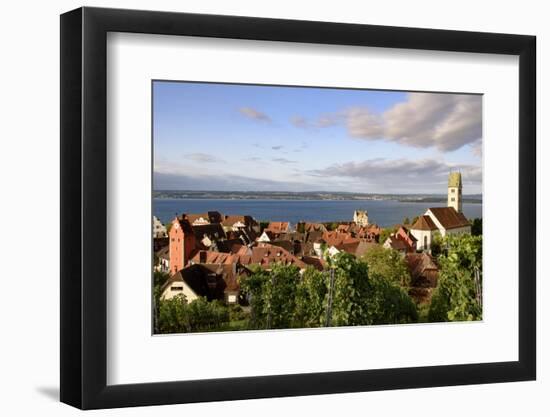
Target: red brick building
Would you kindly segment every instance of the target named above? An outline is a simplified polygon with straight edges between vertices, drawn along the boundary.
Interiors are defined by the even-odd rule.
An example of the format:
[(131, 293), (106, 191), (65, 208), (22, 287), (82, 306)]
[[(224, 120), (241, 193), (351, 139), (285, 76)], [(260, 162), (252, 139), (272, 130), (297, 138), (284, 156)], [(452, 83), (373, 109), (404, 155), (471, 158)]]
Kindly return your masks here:
[(196, 239), (189, 221), (182, 216), (173, 220), (169, 233), (169, 240), (170, 274), (175, 274), (187, 265), (196, 248)]

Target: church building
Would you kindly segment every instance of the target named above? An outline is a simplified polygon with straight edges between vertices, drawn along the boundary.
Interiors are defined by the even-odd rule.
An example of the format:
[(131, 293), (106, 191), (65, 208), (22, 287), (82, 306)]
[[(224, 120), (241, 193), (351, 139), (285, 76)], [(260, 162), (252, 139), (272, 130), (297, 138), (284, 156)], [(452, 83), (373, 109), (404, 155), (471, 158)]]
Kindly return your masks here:
[(410, 228), (411, 233), (416, 239), (417, 250), (430, 251), (432, 240), (438, 235), (443, 237), (449, 234), (458, 234), (471, 233), (471, 226), (469, 222), (462, 212), (462, 181), (460, 172), (452, 172), (449, 174), (448, 187), (447, 207), (437, 207), (429, 208)]

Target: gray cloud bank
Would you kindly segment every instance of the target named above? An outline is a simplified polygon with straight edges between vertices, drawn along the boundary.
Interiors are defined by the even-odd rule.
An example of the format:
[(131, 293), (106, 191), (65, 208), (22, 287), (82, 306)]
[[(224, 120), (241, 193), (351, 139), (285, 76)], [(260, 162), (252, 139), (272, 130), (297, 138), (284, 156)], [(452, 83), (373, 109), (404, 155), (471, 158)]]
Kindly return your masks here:
[[(439, 160), (427, 158), (418, 160), (400, 159), (391, 160), (379, 158), (357, 162), (350, 162), (332, 165), (323, 169), (315, 170), (309, 172), (311, 176), (352, 178), (363, 181), (368, 185), (387, 187), (388, 190), (397, 190), (405, 187), (410, 188), (412, 192), (422, 191), (426, 192), (437, 188), (437, 185), (446, 183), (448, 173), (452, 170), (461, 170), (464, 184), (480, 188), (482, 180), (482, 170), (480, 166), (463, 164), (452, 164)], [(440, 192), (447, 191), (444, 186)]]

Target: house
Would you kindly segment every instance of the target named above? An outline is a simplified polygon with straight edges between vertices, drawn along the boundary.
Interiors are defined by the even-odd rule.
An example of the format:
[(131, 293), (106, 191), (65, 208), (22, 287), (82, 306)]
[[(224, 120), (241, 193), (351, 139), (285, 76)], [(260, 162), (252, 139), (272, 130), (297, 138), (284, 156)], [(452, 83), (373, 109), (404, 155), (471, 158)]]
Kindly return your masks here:
[(417, 303), (426, 303), (430, 301), (433, 291), (437, 286), (439, 275), (439, 268), (432, 256), (425, 252), (419, 253), (407, 253), (404, 259), (411, 277), (411, 286), (409, 289), (409, 294)]
[(153, 251), (156, 252), (165, 247), (169, 245), (169, 241), (168, 234), (166, 237), (154, 238), (153, 239)]
[(170, 263), (169, 250), (169, 246), (165, 246), (155, 252), (156, 258), (156, 263), (154, 266), (154, 271), (169, 273), (170, 271)]
[(226, 215), (221, 223), (226, 231), (230, 230), (233, 231), (238, 231), (243, 230), (252, 231), (255, 233), (259, 233), (260, 230), (259, 225), (256, 221), (252, 216), (244, 215)]
[(432, 241), (437, 235), (441, 236), (471, 233), (471, 225), (462, 212), (457, 212), (454, 207), (437, 207), (433, 208), (429, 208), (424, 215), (420, 217), (410, 228), (411, 233), (417, 240), (417, 250), (430, 250)]
[(435, 288), (437, 285), (439, 274), (439, 268), (432, 256), (424, 252), (419, 253), (407, 253), (404, 258), (411, 277), (411, 286), (416, 287), (428, 287)]
[(220, 223), (222, 222), (223, 216), (217, 211), (209, 211), (205, 213), (195, 214), (187, 214), (186, 217), (192, 226), (209, 224)]
[(196, 238), (200, 242), (206, 247), (210, 247), (215, 244), (220, 240), (226, 239), (226, 234), (223, 228), (220, 223), (205, 223), (203, 224), (192, 224), (191, 227)]
[(325, 261), (322, 259), (318, 257), (312, 256), (304, 256), (303, 255), (302, 260), (307, 266), (310, 266), (314, 268), (319, 271), (323, 271), (325, 268)]
[(184, 295), (188, 303), (193, 301), (200, 297), (205, 297), (208, 301), (217, 300), (222, 300), (229, 304), (234, 304), (238, 302), (239, 290), (239, 277), (250, 275), (250, 271), (234, 262), (233, 264), (194, 264), (186, 267), (175, 274), (165, 283), (161, 289), (161, 299), (170, 299), (179, 295)]
[(371, 249), (378, 246), (376, 243), (364, 240), (353, 239), (351, 240), (345, 241), (336, 248), (340, 250), (351, 254), (358, 258), (360, 258), (366, 254)]
[(416, 244), (417, 240), (411, 232), (406, 226), (400, 225), (395, 235), (395, 236), (402, 240), (406, 242), (411, 249), (416, 249)]
[(159, 219), (155, 216), (153, 216), (153, 238), (164, 238), (168, 236), (166, 228)]
[(386, 249), (392, 249), (400, 252), (404, 254), (412, 251), (416, 249), (410, 246), (406, 241), (392, 233), (386, 240), (382, 246)]
[(265, 227), (264, 231), (268, 231), (276, 235), (283, 233), (289, 232), (290, 230), (290, 226), (289, 222), (270, 222), (266, 228)]
[(301, 223), (297, 226), (297, 230), (301, 229), (300, 225), (303, 225), (303, 232), (305, 233), (317, 231), (322, 232), (328, 231), (327, 230), (324, 224), (320, 223), (312, 223), (304, 222), (306, 223)]
[(393, 249), (403, 253), (411, 252), (415, 252), (417, 248), (417, 240), (416, 238), (407, 227), (401, 225), (396, 232), (390, 235), (383, 244), (383, 247), (387, 249)]
[(266, 269), (269, 269), (272, 264), (293, 265), (301, 269), (305, 269), (306, 264), (284, 248), (264, 243), (262, 246), (254, 247), (252, 249), (252, 253), (250, 261), (251, 264), (257, 264)]
[(197, 241), (191, 225), (184, 214), (182, 216), (174, 218), (169, 233), (169, 257), (170, 273), (175, 274), (186, 266), (197, 248)]
[(436, 207), (434, 208), (429, 208), (425, 214), (430, 217), (443, 237), (448, 234), (458, 234), (471, 233), (471, 225), (463, 213), (458, 211), (453, 207)]

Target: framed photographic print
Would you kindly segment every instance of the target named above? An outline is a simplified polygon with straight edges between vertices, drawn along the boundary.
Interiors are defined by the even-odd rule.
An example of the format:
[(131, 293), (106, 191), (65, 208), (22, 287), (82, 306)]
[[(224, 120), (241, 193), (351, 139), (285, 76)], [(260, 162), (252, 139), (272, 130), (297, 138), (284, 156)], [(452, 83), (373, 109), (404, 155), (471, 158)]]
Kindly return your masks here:
[(531, 380), (536, 376), (535, 257), (536, 242), (535, 143), (535, 37), (528, 36), (227, 16), (90, 8), (82, 8), (61, 15), (61, 401), (85, 409)]

